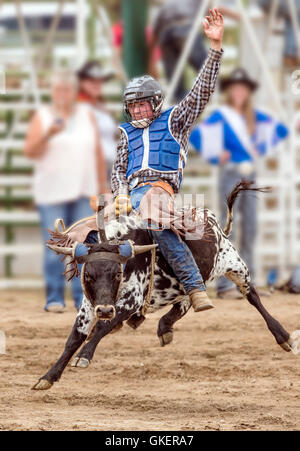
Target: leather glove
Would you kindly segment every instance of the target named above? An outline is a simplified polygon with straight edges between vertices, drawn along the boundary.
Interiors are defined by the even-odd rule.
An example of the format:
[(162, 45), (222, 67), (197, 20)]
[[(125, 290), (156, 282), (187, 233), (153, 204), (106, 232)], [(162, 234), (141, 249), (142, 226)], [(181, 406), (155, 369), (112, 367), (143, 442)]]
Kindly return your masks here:
[(115, 198), (115, 212), (116, 216), (123, 215), (125, 215), (131, 212), (132, 208), (132, 206), (130, 200), (130, 196), (125, 194), (121, 194)]

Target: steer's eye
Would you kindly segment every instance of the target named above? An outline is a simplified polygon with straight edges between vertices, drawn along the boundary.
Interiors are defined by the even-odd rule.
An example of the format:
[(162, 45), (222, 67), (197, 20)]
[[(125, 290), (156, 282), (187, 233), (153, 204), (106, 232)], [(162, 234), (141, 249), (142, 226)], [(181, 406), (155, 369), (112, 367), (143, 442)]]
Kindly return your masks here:
[(115, 281), (118, 282), (121, 280), (121, 273), (117, 273), (114, 278)]

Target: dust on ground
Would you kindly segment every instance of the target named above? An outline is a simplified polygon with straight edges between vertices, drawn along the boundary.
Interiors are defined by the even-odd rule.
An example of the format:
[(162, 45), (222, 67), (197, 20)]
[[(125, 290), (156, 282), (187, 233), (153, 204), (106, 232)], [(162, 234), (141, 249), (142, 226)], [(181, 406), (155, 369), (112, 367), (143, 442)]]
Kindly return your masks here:
[[(100, 342), (91, 365), (86, 369), (67, 367), (60, 381), (49, 390), (37, 392), (30, 389), (58, 358), (63, 348), (76, 316), (72, 301), (67, 300), (67, 310), (63, 315), (43, 312), (44, 294), (40, 291), (1, 291), (0, 296), (1, 300), (0, 329), (5, 332), (7, 343), (6, 355), (0, 355), (0, 430), (300, 430), (300, 356), (295, 356), (282, 350), (276, 343), (258, 312), (244, 300), (240, 301), (215, 300), (216, 309), (195, 314), (192, 310), (174, 326), (174, 342), (161, 349), (156, 334), (158, 321), (166, 309), (148, 316), (147, 320), (135, 332), (126, 325), (116, 334), (107, 336)], [(262, 299), (264, 304), (289, 332), (300, 328), (300, 296), (277, 293), (271, 297)]]

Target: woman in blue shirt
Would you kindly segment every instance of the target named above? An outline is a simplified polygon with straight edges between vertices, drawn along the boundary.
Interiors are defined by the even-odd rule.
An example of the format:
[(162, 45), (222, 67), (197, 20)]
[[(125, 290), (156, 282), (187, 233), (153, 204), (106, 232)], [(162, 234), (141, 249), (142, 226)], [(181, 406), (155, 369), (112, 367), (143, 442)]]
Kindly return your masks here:
[[(245, 70), (237, 67), (228, 77), (221, 80), (220, 89), (225, 93), (225, 101), (224, 105), (214, 110), (210, 116), (194, 129), (190, 137), (191, 144), (207, 161), (220, 167), (219, 180), (219, 192), (221, 219), (225, 224), (227, 214), (226, 199), (233, 188), (242, 179), (256, 182), (256, 163), (258, 158), (269, 154), (279, 141), (287, 137), (288, 129), (281, 123), (269, 115), (252, 107), (252, 95), (259, 85), (251, 79)], [(255, 194), (245, 191), (240, 196), (236, 205), (236, 211), (241, 215), (241, 227), (240, 254), (247, 264), (253, 280), (254, 276), (253, 245), (255, 239), (257, 226), (257, 203)], [(223, 277), (218, 280), (217, 289), (218, 297), (225, 298), (237, 298), (241, 297), (229, 279)]]

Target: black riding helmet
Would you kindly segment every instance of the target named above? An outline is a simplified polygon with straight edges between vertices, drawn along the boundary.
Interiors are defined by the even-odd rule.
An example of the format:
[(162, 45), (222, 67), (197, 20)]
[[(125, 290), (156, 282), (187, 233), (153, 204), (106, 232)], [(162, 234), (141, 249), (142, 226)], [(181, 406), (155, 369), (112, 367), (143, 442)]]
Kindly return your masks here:
[[(159, 116), (161, 109), (163, 101), (163, 95), (161, 87), (158, 81), (152, 77), (148, 75), (133, 78), (128, 84), (124, 92), (123, 101), (124, 99), (124, 112), (131, 122), (132, 118), (129, 112), (128, 105), (129, 103), (143, 100), (147, 100), (150, 102), (152, 109), (154, 113), (154, 119)], [(138, 120), (133, 122), (139, 122)]]

